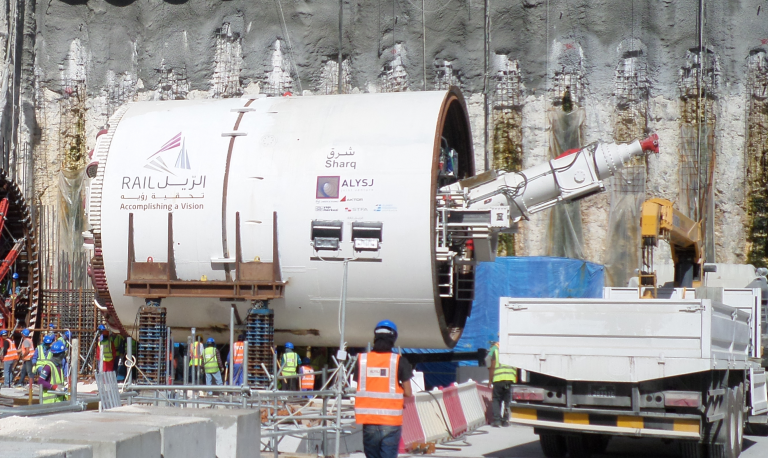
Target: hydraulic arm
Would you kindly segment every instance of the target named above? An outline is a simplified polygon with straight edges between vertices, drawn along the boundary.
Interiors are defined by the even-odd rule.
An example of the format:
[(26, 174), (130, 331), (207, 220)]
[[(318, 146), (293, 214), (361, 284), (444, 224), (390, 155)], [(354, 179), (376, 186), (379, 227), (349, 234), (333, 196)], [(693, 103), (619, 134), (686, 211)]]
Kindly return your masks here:
[(654, 250), (660, 239), (669, 242), (674, 268), (674, 283), (676, 287), (693, 287), (700, 286), (702, 280), (704, 260), (703, 239), (701, 224), (692, 220), (674, 208), (671, 201), (659, 198), (654, 198), (643, 202), (641, 209), (641, 227), (643, 267), (640, 277), (640, 284), (647, 286), (656, 286), (656, 278), (654, 270)]
[[(476, 261), (493, 261), (496, 249), (496, 235), (500, 232), (514, 232), (516, 223), (534, 213), (550, 208), (560, 202), (575, 201), (605, 190), (603, 180), (612, 176), (633, 157), (642, 156), (648, 151), (659, 153), (658, 137), (654, 134), (646, 140), (625, 144), (594, 143), (578, 150), (572, 150), (550, 161), (520, 172), (490, 171), (443, 187), (438, 194), (438, 249), (455, 247), (468, 236), (473, 240)], [(454, 228), (465, 233), (463, 237), (455, 233)]]

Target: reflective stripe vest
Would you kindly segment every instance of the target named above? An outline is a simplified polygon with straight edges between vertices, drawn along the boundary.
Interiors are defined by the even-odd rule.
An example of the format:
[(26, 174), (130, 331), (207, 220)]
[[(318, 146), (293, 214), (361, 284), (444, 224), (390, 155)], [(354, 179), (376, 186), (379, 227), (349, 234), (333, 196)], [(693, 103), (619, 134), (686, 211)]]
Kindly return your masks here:
[(189, 366), (200, 366), (202, 362), (203, 344), (198, 342), (192, 344), (190, 351), (190, 355)]
[(11, 339), (7, 339), (9, 343), (9, 347), (3, 359), (3, 361), (14, 361), (18, 359), (18, 351), (13, 340)]
[(102, 337), (101, 341), (99, 343), (101, 350), (102, 354), (102, 358), (104, 362), (108, 362), (112, 361), (114, 357), (111, 339)]
[(307, 375), (302, 375), (300, 381), (301, 379), (301, 390), (313, 390), (314, 388), (315, 375), (314, 375), (312, 366), (308, 365), (303, 365), (305, 366), (301, 366), (302, 372), (304, 374), (309, 374)]
[(299, 355), (292, 351), (283, 353), (282, 358), (281, 357), (282, 375), (286, 376), (295, 375), (297, 371), (299, 364)]
[(34, 366), (33, 370), (36, 371), (38, 370), (49, 361), (50, 361), (52, 354), (49, 347), (47, 349), (44, 344), (37, 345), (37, 360)]
[(215, 373), (220, 371), (219, 366), (216, 347), (212, 346), (205, 348), (203, 355), (205, 373)]
[(239, 341), (234, 343), (233, 348), (233, 364), (242, 364), (244, 359), (244, 342)]
[[(32, 339), (27, 337), (22, 340), (21, 349), (22, 353), (27, 352), (26, 354), (23, 354), (22, 359), (25, 361), (31, 361), (34, 356), (34, 347)], [(26, 346), (23, 344), (27, 343), (30, 345)]]
[[(48, 380), (51, 385), (63, 385), (64, 381), (64, 377), (62, 369), (58, 368), (52, 361), (46, 361), (44, 365), (47, 365), (50, 369), (50, 379)], [(67, 397), (60, 395), (53, 395), (55, 394), (48, 395), (48, 390), (43, 387), (43, 404), (61, 402), (65, 401)]]
[(356, 423), (361, 424), (399, 426), (403, 423), (403, 409), (404, 403), (403, 390), (398, 381), (398, 366), (400, 355), (393, 353), (384, 353), (370, 352), (360, 355), (358, 362), (358, 372), (359, 376), (357, 392), (355, 403), (355, 413)]
[(491, 348), (490, 356), (492, 360), (495, 360), (494, 375), (492, 382), (509, 381), (513, 383), (517, 383), (517, 368), (500, 364), (499, 359), (499, 354), (498, 343)]

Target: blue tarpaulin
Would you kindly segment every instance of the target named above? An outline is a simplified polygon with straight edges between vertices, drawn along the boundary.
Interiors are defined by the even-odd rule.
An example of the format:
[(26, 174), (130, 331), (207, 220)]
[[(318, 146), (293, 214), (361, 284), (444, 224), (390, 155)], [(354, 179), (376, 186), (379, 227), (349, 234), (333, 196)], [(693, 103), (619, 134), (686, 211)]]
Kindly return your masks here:
[[(601, 298), (604, 284), (604, 266), (576, 259), (549, 257), (498, 257), (494, 263), (481, 263), (477, 269), (475, 287), (475, 298), (470, 316), (467, 320), (462, 336), (454, 349), (457, 352), (468, 352), (489, 347), (489, 341), (498, 339), (499, 323), (499, 297), (551, 298)], [(461, 363), (426, 363), (417, 365), (417, 369), (425, 372), (425, 382), (427, 386), (446, 386), (455, 381), (456, 368), (459, 364), (476, 365), (476, 361)], [(424, 353), (443, 352), (446, 350), (404, 349), (404, 353)]]

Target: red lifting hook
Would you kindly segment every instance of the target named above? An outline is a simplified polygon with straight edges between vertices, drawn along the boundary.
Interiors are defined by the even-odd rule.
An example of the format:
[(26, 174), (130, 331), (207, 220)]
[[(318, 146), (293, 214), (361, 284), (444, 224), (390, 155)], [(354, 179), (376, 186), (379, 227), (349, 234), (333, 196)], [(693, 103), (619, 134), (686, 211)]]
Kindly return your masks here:
[(651, 151), (655, 153), (659, 153), (659, 139), (657, 134), (653, 134), (646, 139), (640, 142), (641, 147), (645, 151)]

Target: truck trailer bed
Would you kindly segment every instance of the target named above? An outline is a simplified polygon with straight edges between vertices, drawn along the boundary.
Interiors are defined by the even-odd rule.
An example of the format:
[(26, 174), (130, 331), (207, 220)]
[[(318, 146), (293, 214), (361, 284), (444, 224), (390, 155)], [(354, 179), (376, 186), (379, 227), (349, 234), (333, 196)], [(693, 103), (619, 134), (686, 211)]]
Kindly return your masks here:
[(556, 299), (500, 298), (500, 363), (554, 377), (575, 381), (638, 382), (717, 369), (746, 369), (752, 350), (750, 346), (750, 313), (710, 299)]

